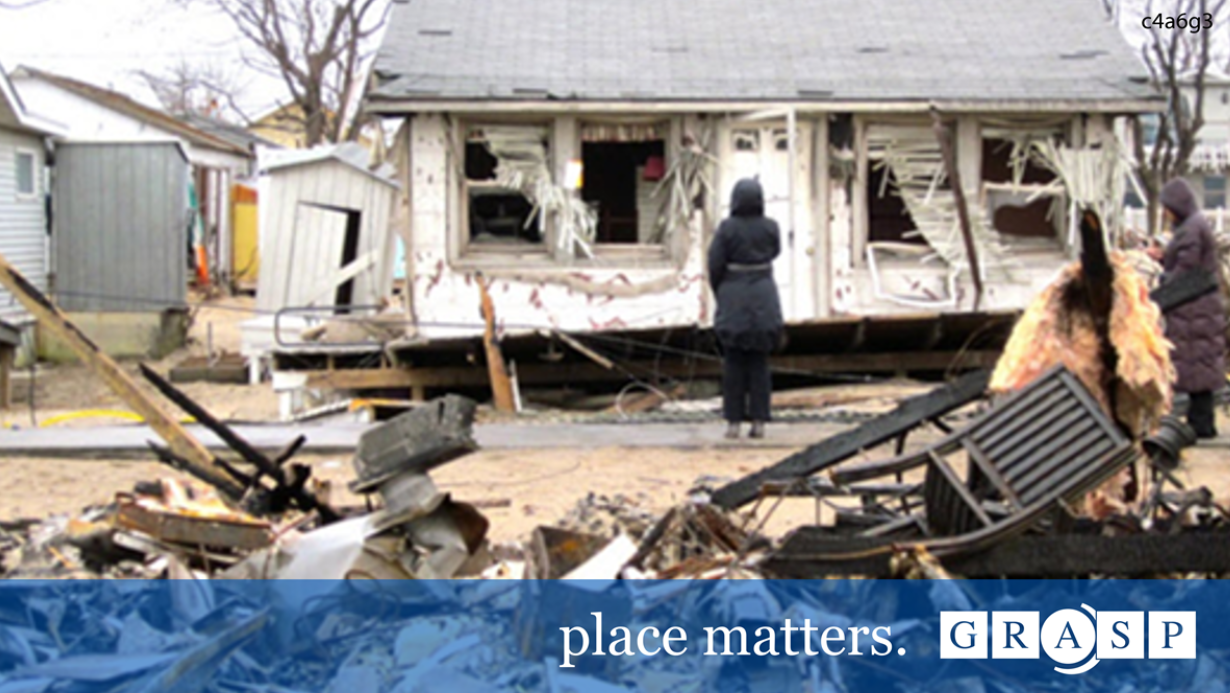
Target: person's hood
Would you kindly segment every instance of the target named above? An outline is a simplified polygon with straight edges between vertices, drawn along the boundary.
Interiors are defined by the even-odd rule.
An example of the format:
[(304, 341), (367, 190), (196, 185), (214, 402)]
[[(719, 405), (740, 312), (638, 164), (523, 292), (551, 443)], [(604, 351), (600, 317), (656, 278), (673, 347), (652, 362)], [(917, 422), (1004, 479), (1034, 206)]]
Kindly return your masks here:
[(736, 184), (731, 195), (731, 215), (736, 216), (762, 216), (764, 212), (764, 196), (761, 184), (756, 179), (741, 179)]
[(1177, 219), (1180, 224), (1201, 210), (1194, 191), (1187, 181), (1181, 178), (1175, 178), (1165, 185), (1160, 195), (1160, 201), (1163, 207), (1171, 211)]

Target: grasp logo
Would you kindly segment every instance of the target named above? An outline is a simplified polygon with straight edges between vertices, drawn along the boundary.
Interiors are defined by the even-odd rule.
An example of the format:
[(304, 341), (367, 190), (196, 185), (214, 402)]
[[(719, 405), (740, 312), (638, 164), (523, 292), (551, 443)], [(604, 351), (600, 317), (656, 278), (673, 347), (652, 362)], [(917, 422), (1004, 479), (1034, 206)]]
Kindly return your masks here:
[(1057, 611), (1041, 622), (1039, 612), (1023, 611), (941, 611), (941, 659), (989, 659), (1012, 659), (1039, 659), (1042, 652), (1059, 665), (1054, 668), (1059, 673), (1073, 675), (1087, 672), (1104, 659), (1145, 659), (1147, 642), (1148, 659), (1196, 659), (1196, 611), (1096, 611), (1088, 605), (1081, 604), (1083, 610), (1065, 609)]

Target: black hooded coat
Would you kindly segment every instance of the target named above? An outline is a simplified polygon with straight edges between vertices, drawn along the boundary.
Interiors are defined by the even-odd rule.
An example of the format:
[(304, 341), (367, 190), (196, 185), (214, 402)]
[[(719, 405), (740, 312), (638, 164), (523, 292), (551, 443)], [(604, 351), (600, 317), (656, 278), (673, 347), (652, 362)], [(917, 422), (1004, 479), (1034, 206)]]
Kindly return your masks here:
[(779, 346), (783, 325), (781, 306), (771, 264), (780, 253), (780, 231), (776, 222), (764, 216), (764, 200), (762, 186), (756, 180), (744, 179), (737, 183), (732, 193), (731, 215), (720, 224), (709, 249), (708, 264), (710, 284), (717, 298), (715, 332), (726, 349), (771, 352)]
[[(1225, 313), (1220, 291), (1214, 291), (1166, 313), (1166, 335), (1174, 345), (1172, 356), (1178, 375), (1177, 390), (1190, 393), (1219, 390), (1225, 382)], [(1175, 179), (1166, 185), (1161, 194), (1161, 204), (1173, 213), (1177, 219), (1174, 237), (1164, 251), (1162, 284), (1173, 281), (1184, 272), (1199, 268), (1218, 276), (1217, 245), (1209, 222), (1202, 214), (1194, 192), (1183, 179)]]

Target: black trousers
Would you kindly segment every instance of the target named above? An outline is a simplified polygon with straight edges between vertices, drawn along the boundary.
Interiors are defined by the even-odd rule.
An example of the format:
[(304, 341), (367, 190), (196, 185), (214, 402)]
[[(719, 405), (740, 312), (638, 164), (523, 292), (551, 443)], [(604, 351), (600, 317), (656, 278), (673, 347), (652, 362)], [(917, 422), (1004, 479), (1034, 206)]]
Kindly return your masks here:
[(1190, 402), (1187, 413), (1187, 421), (1199, 438), (1211, 438), (1217, 435), (1215, 421), (1214, 394), (1210, 391), (1188, 393)]
[(723, 416), (728, 422), (737, 423), (748, 421), (770, 421), (771, 375), (769, 365), (769, 352), (727, 349), (724, 356), (723, 367)]

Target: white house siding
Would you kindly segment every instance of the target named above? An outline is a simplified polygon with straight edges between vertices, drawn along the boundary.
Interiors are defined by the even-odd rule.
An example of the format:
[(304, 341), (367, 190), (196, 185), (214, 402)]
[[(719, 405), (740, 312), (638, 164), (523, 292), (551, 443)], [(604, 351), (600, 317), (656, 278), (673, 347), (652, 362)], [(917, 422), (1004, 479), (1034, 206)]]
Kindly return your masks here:
[[(0, 128), (0, 253), (40, 290), (47, 290), (46, 224), (43, 177), (44, 155), (42, 139), (38, 136)], [(31, 198), (17, 197), (15, 152), (20, 149), (34, 153), (36, 159), (35, 168), (36, 194)], [(31, 318), (8, 292), (0, 290), (0, 319), (12, 322), (26, 322)]]
[(341, 269), (345, 224), (329, 208), (359, 211), (362, 216), (357, 258), (373, 253), (378, 263), (355, 277), (352, 304), (372, 306), (388, 296), (391, 289), (395, 235), (389, 225), (396, 187), (335, 160), (325, 160), (291, 167), (278, 168), (262, 177), (260, 253), (262, 259), (257, 296), (258, 308), (268, 311), (334, 304), (334, 294), (330, 282)]
[(449, 226), (460, 222), (452, 187), (456, 168), (450, 160), (444, 121), (440, 116), (428, 115), (414, 118), (411, 131), (410, 224), (411, 241), (407, 249), (409, 289), (412, 293), (411, 305), (420, 336), (439, 337), (474, 334), (481, 322), (479, 315), (480, 292), (474, 278), (479, 270), (492, 282), (491, 292), (500, 324), (510, 330), (558, 328), (573, 331), (643, 328), (703, 323), (709, 318), (699, 229), (694, 228), (681, 243), (686, 244), (685, 261), (681, 268), (662, 261), (652, 263), (606, 259), (531, 267), (514, 259), (502, 264), (475, 264), (457, 256), (460, 231)]
[[(579, 259), (567, 263), (511, 257), (495, 263), (487, 256), (478, 262), (459, 253), (459, 200), (443, 116), (419, 115), (410, 122), (408, 196), (402, 211), (409, 214), (407, 274), (410, 278), (411, 314), (420, 336), (441, 337), (477, 332), (479, 292), (474, 278), (478, 270), (494, 282), (492, 291), (500, 321), (507, 328), (554, 328), (579, 331), (711, 324), (711, 296), (705, 281), (705, 251), (713, 229), (691, 228), (681, 266)], [(968, 275), (963, 273), (950, 293), (947, 267), (941, 262), (898, 261), (879, 265), (880, 291), (877, 295), (858, 235), (860, 231), (859, 186), (831, 175), (827, 123), (821, 118), (799, 116), (792, 211), (789, 202), (788, 152), (780, 151), (772, 141), (762, 142), (761, 152), (736, 151), (732, 145), (734, 130), (754, 130), (770, 140), (784, 132), (786, 120), (742, 122), (735, 119), (721, 121), (717, 134), (717, 197), (709, 211), (714, 223), (727, 213), (729, 190), (738, 178), (757, 174), (766, 187), (769, 211), (783, 228), (783, 256), (775, 265), (788, 321), (805, 322), (853, 316), (901, 316), (973, 311), (975, 291)], [(1021, 310), (1073, 257), (1058, 243), (1048, 248), (1012, 246), (1010, 269), (986, 278), (979, 311)], [(981, 118), (963, 115), (956, 129), (958, 162), (969, 200), (977, 200), (981, 176)], [(1107, 124), (1095, 115), (1083, 127), (1074, 113), (1072, 134), (1075, 144), (1113, 135)], [(911, 302), (898, 299), (929, 295), (939, 300)]]

